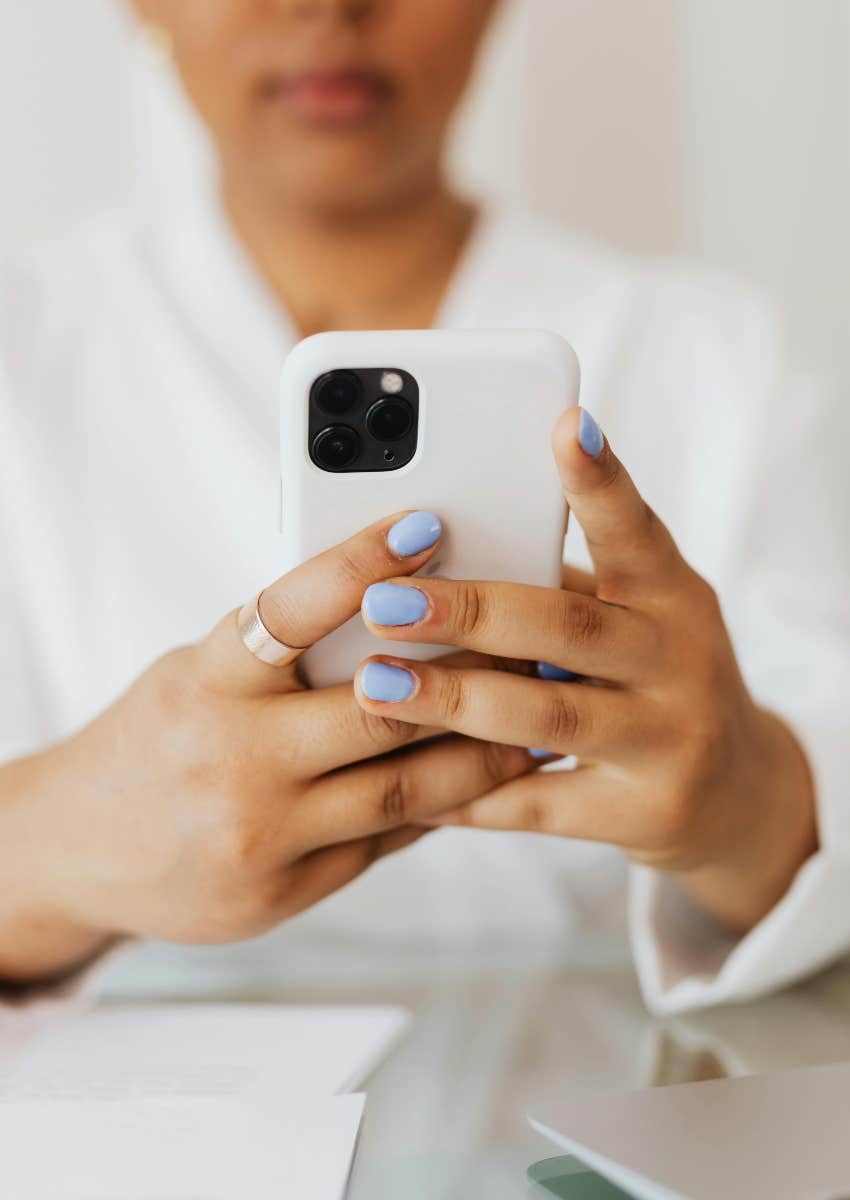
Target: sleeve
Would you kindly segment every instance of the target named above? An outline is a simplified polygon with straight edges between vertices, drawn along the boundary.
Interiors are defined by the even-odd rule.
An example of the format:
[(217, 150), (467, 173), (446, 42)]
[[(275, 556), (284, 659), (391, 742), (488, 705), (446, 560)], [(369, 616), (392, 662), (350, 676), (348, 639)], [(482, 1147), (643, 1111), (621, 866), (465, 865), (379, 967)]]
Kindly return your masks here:
[(785, 719), (805, 748), (815, 781), (820, 846), (816, 854), (803, 865), (782, 901), (747, 935), (738, 937), (699, 911), (670, 877), (636, 866), (630, 870), (629, 922), (633, 951), (645, 999), (652, 1010), (662, 1014), (753, 997), (801, 979), (850, 951), (850, 786), (845, 752), (850, 730), (850, 528), (846, 464), (841, 464), (843, 412), (817, 401), (814, 384), (799, 380), (790, 388), (775, 355), (765, 355), (765, 337), (759, 335), (755, 369), (742, 368), (742, 375), (756, 394), (739, 399), (751, 406), (748, 484), (735, 496), (734, 519), (726, 521), (729, 542), (736, 547), (721, 583), (721, 597), (744, 676), (756, 700)]

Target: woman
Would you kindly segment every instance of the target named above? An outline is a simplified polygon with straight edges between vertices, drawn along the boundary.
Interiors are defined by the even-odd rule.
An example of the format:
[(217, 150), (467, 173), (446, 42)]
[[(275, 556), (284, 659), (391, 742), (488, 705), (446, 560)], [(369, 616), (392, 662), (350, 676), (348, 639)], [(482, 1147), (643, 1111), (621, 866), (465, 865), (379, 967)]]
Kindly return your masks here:
[[(725, 285), (626, 260), (520, 215), (479, 212), (447, 187), (441, 167), (446, 132), (494, 5), (493, 0), (288, 0), (134, 0), (140, 17), (169, 48), (188, 95), (211, 132), (220, 169), (216, 197), (156, 221), (104, 220), (5, 268), (0, 335), (0, 519), (6, 552), (0, 633), (4, 767), (0, 776), (0, 977), (38, 995), (127, 935), (203, 944), (251, 938), (302, 912), (251, 950), (272, 955), (299, 936), (564, 940), (579, 917), (591, 926), (619, 875), (617, 845), (632, 862), (631, 926), (647, 1001), (664, 1010), (753, 994), (813, 970), (850, 945), (849, 814), (839, 756), (848, 689), (845, 576), (801, 535), (790, 562), (787, 538), (830, 524), (795, 487), (806, 455), (798, 405), (783, 396), (771, 326), (755, 303)], [(396, 514), (265, 589), (246, 644), (235, 610), (275, 576), (276, 384), (283, 355), (298, 337), (325, 328), (420, 326), (553, 327), (575, 344), (584, 365), (584, 410), (563, 417), (553, 443), (565, 493), (590, 548), (592, 573), (568, 569), (564, 592), (416, 580), (422, 618), (410, 624), (405, 582), (435, 551), (442, 529), (430, 514)], [(362, 667), (355, 686), (305, 693), (289, 649), (309, 645), (356, 612), (359, 605), (376, 636), (457, 644), (490, 657), (540, 661), (540, 676), (390, 660)], [(436, 824), (553, 833), (562, 839), (492, 839), (471, 831), (431, 834), (315, 910), (310, 907)], [(540, 771), (541, 756), (579, 755), (577, 771)], [(641, 496), (601, 431), (609, 431), (643, 487)], [(284, 665), (268, 666), (247, 646), (275, 651)], [(726, 626), (708, 578), (730, 607)], [(783, 522), (770, 507), (784, 489)]]

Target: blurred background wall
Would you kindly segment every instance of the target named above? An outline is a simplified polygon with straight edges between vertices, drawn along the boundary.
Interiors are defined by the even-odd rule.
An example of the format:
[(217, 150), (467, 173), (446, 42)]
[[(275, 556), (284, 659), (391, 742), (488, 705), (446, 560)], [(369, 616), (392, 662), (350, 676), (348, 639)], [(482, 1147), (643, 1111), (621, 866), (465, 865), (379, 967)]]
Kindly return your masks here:
[[(794, 356), (845, 387), (850, 381), (850, 7), (846, 0), (507, 0), (458, 131), (453, 168), (469, 187), (528, 203), (629, 249), (689, 255), (738, 273), (775, 293), (787, 314)], [(123, 0), (0, 0), (0, 143), (3, 159), (0, 193), (0, 240), (51, 230), (102, 206), (134, 196), (150, 202), (184, 183), (204, 154), (191, 120), (180, 109), (167, 69), (155, 63), (125, 16)]]

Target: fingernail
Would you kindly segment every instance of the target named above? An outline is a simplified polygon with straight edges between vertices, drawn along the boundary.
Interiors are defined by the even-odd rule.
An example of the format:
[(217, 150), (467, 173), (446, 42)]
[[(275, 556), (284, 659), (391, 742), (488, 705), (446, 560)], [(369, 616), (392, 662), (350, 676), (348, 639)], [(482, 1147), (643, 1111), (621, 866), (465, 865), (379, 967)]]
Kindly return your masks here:
[(417, 555), (432, 547), (442, 535), (442, 523), (435, 514), (427, 511), (418, 511), (409, 514), (392, 526), (387, 536), (388, 545), (393, 553), (400, 557), (405, 557)]
[(566, 682), (575, 681), (581, 677), (577, 674), (568, 670), (546, 662), (537, 662), (537, 673), (540, 679), (544, 680)]
[(592, 458), (596, 458), (602, 451), (604, 447), (604, 436), (599, 426), (590, 413), (585, 409), (581, 409), (579, 429), (579, 442), (583, 451)]
[(533, 748), (529, 748), (529, 754), (535, 759), (540, 760), (560, 757), (558, 755), (545, 749)]
[(363, 692), (370, 700), (388, 702), (401, 702), (409, 698), (414, 689), (415, 683), (413, 675), (405, 669), (380, 662), (368, 662), (361, 672), (360, 681)]
[(363, 599), (362, 610), (365, 616), (375, 624), (387, 626), (399, 626), (411, 624), (421, 619), (427, 611), (428, 603), (425, 594), (417, 588), (382, 582), (370, 586), (366, 591)]

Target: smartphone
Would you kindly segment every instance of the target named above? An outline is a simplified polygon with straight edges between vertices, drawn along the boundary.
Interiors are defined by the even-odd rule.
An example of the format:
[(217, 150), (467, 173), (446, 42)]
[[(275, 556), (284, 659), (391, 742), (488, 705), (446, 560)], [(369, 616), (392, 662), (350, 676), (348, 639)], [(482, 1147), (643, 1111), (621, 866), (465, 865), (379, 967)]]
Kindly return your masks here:
[[(550, 446), (551, 432), (562, 410), (578, 402), (579, 370), (576, 354), (562, 337), (545, 331), (429, 331), (326, 332), (305, 339), (290, 353), (283, 371), (281, 404), (282, 528), (286, 571), (339, 542), (381, 517), (405, 509), (424, 509), (438, 514), (446, 532), (438, 554), (422, 569), (425, 574), (454, 578), (508, 580), (559, 588), (567, 512)], [(377, 640), (358, 615), (303, 655), (299, 662), (306, 682), (317, 688), (351, 679), (362, 659), (377, 652), (411, 658), (431, 658), (449, 648)]]

